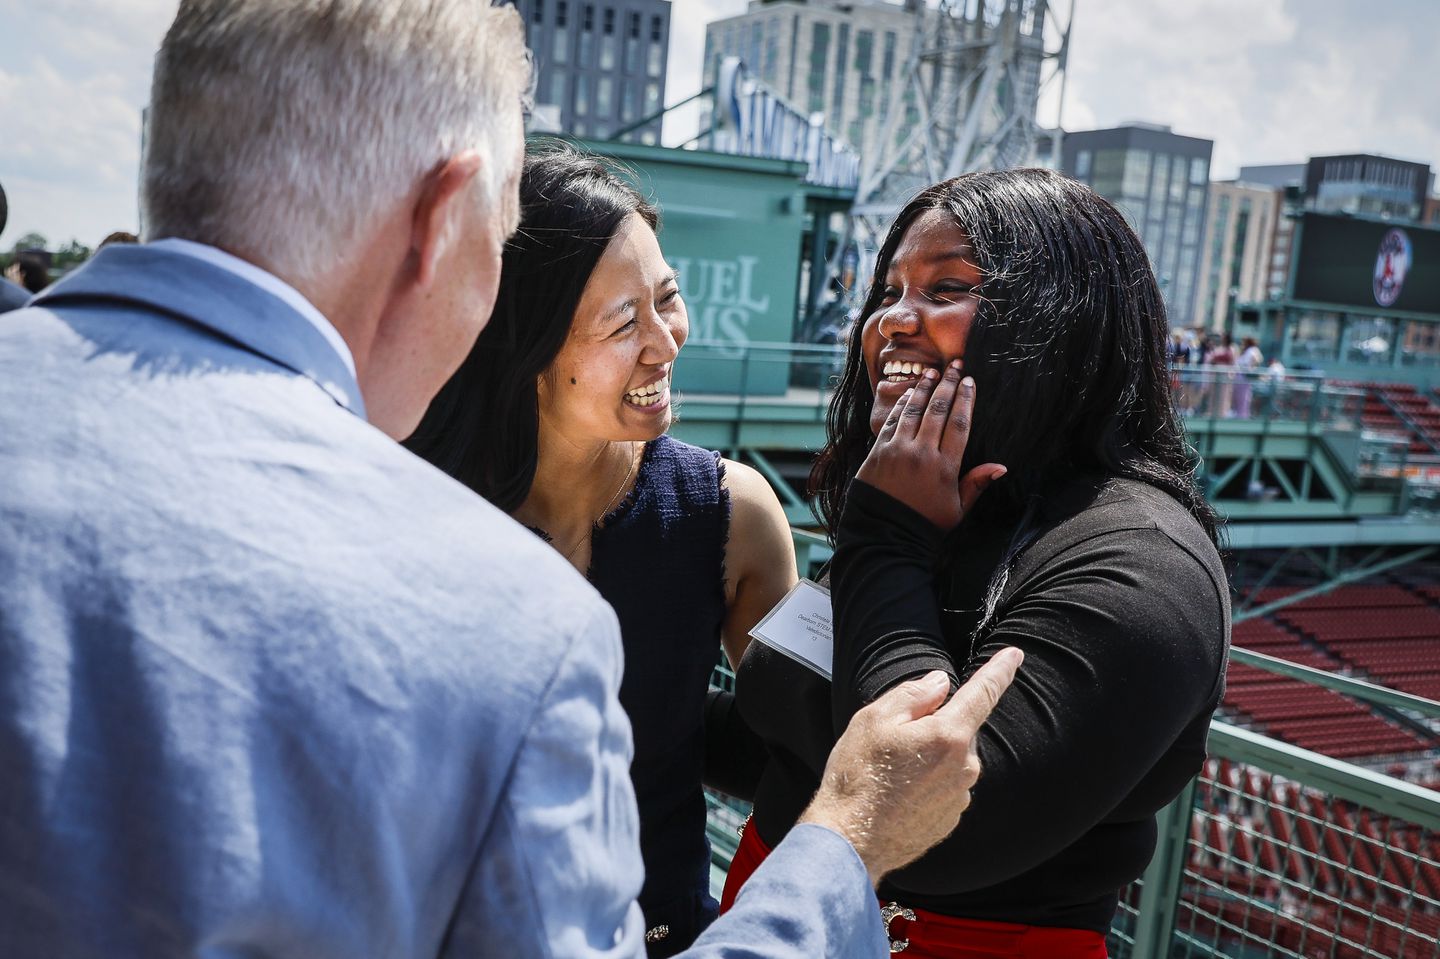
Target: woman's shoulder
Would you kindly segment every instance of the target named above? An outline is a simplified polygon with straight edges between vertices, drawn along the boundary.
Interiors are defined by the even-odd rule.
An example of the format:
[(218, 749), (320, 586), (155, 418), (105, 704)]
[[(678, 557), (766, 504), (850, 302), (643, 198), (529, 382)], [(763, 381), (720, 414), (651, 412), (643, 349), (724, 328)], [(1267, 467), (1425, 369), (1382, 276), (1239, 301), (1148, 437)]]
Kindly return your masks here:
[(733, 509), (764, 508), (773, 504), (776, 510), (780, 509), (778, 499), (769, 483), (759, 471), (747, 464), (726, 458), (716, 451), (686, 443), (666, 434), (653, 441), (650, 456), (652, 463), (693, 475), (713, 477), (712, 481)]
[(676, 438), (668, 433), (664, 433), (649, 443), (653, 455), (675, 458), (690, 461), (708, 460), (713, 462), (719, 459), (720, 454), (715, 451), (687, 443)]
[(645, 465), (653, 476), (683, 477), (689, 486), (696, 481), (717, 491), (726, 468), (719, 453), (678, 440), (668, 434), (663, 434), (646, 446)]
[(721, 457), (720, 462), (721, 481), (733, 504), (748, 507), (773, 505), (779, 510), (779, 501), (771, 485), (757, 469), (745, 463)]
[(742, 563), (749, 557), (762, 564), (772, 562), (777, 552), (788, 553), (793, 549), (788, 521), (778, 496), (768, 480), (755, 468), (737, 461), (722, 459), (722, 481), (731, 504), (731, 525), (730, 548), (734, 561)]
[(724, 458), (720, 453), (680, 441), (666, 434), (654, 441), (648, 455), (651, 477), (667, 472), (674, 474), (668, 479), (686, 500), (692, 499), (703, 489), (713, 492), (729, 517), (731, 529), (730, 543), (745, 544), (775, 538), (772, 531), (781, 530), (788, 544), (788, 524), (778, 496), (767, 479), (755, 468), (739, 461)]
[(1202, 525), (1175, 496), (1145, 481), (1113, 476), (1085, 483), (1076, 507), (1049, 523), (1029, 549), (1031, 563), (1043, 563), (1064, 554), (1075, 556), (1077, 550), (1103, 552), (1114, 561), (1123, 564), (1134, 563), (1137, 577), (1157, 572), (1155, 546), (1169, 544), (1177, 555), (1173, 558), (1182, 566), (1202, 568), (1217, 589), (1223, 589), (1226, 578), (1218, 549)]
[(1116, 529), (1157, 529), (1181, 544), (1208, 553), (1218, 553), (1209, 535), (1190, 511), (1174, 494), (1142, 480), (1116, 476), (1105, 480), (1088, 512), (1089, 525), (1104, 527), (1107, 523)]
[[(1082, 596), (1091, 607), (1105, 610), (1117, 623), (1147, 619), (1154, 604), (1176, 603), (1195, 612), (1189, 624), (1204, 634), (1205, 641), (1223, 644), (1229, 621), (1229, 585), (1219, 551), (1203, 527), (1177, 498), (1146, 482), (1112, 477), (1098, 486), (1084, 507), (1044, 528), (1019, 556), (1009, 578), (1004, 602), (1056, 591), (1055, 595)], [(1139, 603), (1137, 597), (1154, 598)]]
[(731, 505), (732, 544), (743, 550), (748, 544), (779, 539), (788, 547), (790, 539), (788, 522), (777, 494), (767, 479), (756, 469), (746, 464), (722, 458), (722, 484)]

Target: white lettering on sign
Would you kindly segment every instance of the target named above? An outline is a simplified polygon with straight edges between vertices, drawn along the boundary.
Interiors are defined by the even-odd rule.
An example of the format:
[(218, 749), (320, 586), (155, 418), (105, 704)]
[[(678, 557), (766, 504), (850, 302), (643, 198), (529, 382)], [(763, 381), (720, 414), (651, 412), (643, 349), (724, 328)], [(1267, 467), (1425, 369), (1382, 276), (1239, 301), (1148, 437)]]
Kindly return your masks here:
[(713, 146), (716, 151), (740, 155), (802, 161), (808, 164), (807, 181), (818, 185), (854, 188), (859, 184), (860, 158), (852, 147), (824, 129), (824, 115), (820, 113), (805, 114), (789, 104), (762, 83), (746, 75), (742, 61), (736, 57), (726, 57), (721, 63), (715, 97), (715, 128)]
[(739, 355), (741, 347), (750, 342), (749, 327), (754, 314), (768, 312), (771, 301), (770, 294), (758, 295), (755, 289), (755, 269), (759, 261), (757, 256), (742, 256), (731, 259), (676, 257), (670, 260), (678, 275), (678, 282), (690, 316), (690, 336), (693, 340), (730, 343), (737, 347), (734, 355)]

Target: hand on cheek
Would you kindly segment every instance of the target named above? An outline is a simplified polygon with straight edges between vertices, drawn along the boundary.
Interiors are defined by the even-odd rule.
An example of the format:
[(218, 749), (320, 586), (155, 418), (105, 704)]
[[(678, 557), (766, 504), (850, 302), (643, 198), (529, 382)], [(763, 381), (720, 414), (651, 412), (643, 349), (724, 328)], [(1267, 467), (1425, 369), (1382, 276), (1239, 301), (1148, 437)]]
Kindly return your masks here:
[(999, 464), (983, 464), (961, 476), (962, 458), (968, 442), (975, 400), (975, 383), (970, 377), (961, 378), (959, 361), (952, 361), (941, 376), (928, 369), (914, 387), (907, 391), (889, 413), (857, 477), (914, 509), (945, 532), (957, 526), (987, 487), (1005, 474), (1006, 468)]

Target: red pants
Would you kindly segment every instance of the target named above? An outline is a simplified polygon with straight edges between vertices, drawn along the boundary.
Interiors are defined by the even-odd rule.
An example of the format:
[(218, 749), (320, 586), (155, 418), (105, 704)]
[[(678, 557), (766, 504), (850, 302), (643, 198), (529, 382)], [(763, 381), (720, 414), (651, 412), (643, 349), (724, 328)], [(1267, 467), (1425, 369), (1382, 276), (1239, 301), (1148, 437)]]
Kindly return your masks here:
[[(886, 926), (893, 948), (908, 939), (908, 945), (902, 950), (908, 959), (1079, 959), (1107, 959), (1105, 936), (1092, 930), (1046, 927), (958, 918), (918, 909), (912, 909), (897, 915)], [(743, 884), (770, 852), (752, 823), (745, 829), (725, 882), (719, 910), (723, 914), (732, 906)]]

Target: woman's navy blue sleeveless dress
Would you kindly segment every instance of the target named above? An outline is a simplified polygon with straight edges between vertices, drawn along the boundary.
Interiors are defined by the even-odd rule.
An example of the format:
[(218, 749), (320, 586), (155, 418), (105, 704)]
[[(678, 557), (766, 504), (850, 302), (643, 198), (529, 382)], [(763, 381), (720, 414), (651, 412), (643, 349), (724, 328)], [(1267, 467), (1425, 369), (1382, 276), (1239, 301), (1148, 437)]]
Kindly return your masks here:
[(705, 759), (703, 716), (710, 674), (717, 659), (725, 612), (724, 559), (731, 511), (719, 455), (663, 436), (646, 446), (633, 491), (593, 534), (589, 580), (618, 613), (626, 664), (619, 698), (633, 725), (635, 754), (631, 772), (639, 808), (641, 849), (647, 876), (639, 901), (645, 916), (651, 957), (669, 956), (688, 947), (714, 917), (717, 906), (709, 894), (710, 849), (705, 833), (706, 809), (701, 783)]

